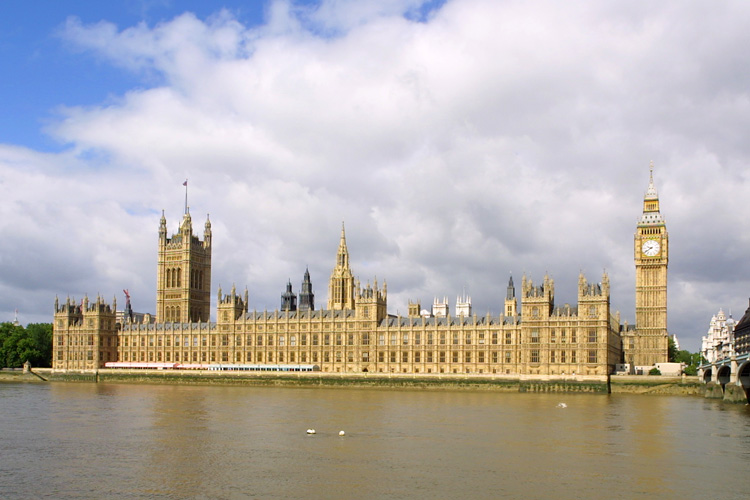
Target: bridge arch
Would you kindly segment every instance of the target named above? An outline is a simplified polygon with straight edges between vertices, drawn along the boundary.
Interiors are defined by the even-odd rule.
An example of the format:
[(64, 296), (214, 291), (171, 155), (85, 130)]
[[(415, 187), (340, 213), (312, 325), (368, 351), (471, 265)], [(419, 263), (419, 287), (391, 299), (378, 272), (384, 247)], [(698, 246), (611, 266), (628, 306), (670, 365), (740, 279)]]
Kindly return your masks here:
[(747, 359), (742, 363), (738, 366), (737, 379), (738, 384), (744, 389), (746, 397), (750, 402), (750, 359)]
[(726, 384), (730, 382), (731, 376), (731, 370), (730, 366), (726, 364), (718, 368), (717, 375), (718, 382), (721, 386), (724, 391)]
[(709, 366), (704, 370), (703, 375), (703, 383), (707, 383), (711, 382), (712, 378), (712, 368)]

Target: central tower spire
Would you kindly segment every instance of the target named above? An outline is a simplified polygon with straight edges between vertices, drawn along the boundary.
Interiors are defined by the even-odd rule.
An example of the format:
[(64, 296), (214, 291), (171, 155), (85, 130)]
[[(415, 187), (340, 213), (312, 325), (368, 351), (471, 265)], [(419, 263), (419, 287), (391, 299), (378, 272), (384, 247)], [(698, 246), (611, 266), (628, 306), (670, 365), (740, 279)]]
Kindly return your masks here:
[(328, 309), (355, 309), (354, 296), (354, 279), (349, 264), (349, 254), (347, 248), (344, 223), (342, 221), (341, 235), (336, 260), (336, 264), (332, 272), (329, 284)]
[(349, 267), (349, 256), (346, 241), (344, 222), (342, 220), (342, 226), (341, 231), (340, 242), (337, 254), (337, 266)]

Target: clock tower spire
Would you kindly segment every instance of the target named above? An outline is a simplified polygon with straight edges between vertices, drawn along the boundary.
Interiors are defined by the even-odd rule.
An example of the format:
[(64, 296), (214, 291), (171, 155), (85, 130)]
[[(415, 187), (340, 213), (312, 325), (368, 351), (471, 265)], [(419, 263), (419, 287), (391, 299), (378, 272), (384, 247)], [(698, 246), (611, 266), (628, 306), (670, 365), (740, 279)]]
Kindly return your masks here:
[(634, 239), (634, 258), (636, 270), (636, 327), (633, 339), (624, 340), (625, 363), (630, 363), (635, 367), (650, 367), (656, 363), (668, 362), (667, 299), (668, 236), (665, 222), (660, 212), (659, 199), (653, 177), (653, 162), (651, 162), (649, 184), (643, 199), (643, 213), (637, 224)]

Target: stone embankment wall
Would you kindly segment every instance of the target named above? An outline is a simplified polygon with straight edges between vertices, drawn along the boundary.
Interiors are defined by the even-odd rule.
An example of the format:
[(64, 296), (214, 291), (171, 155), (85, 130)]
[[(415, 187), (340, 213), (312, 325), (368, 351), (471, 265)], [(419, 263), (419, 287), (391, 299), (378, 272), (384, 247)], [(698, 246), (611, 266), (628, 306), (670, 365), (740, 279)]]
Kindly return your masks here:
[(705, 385), (695, 376), (672, 377), (640, 375), (636, 376), (632, 375), (614, 375), (610, 377), (610, 383), (611, 393), (616, 394), (639, 394), (703, 396), (705, 391)]
[(464, 389), (506, 392), (569, 392), (608, 393), (607, 377), (572, 377), (546, 380), (526, 377), (498, 377), (473, 375), (379, 374), (357, 373), (348, 374), (313, 372), (273, 373), (176, 370), (126, 370), (70, 371), (65, 372), (39, 369), (49, 381), (167, 384), (229, 385), (312, 387), (318, 386), (335, 387), (384, 388), (443, 389)]
[(29, 373), (23, 373), (20, 369), (17, 371), (10, 371), (4, 370), (0, 371), (0, 382), (43, 382), (33, 374)]
[(112, 370), (60, 372), (49, 369), (35, 369), (33, 374), (23, 374), (19, 372), (0, 372), (0, 380), (35, 382), (49, 381), (163, 384), (228, 385), (308, 387), (339, 387), (450, 390), (461, 389), (506, 392), (556, 392), (575, 393), (676, 395), (705, 396), (706, 386), (696, 377), (630, 376), (612, 376), (609, 381), (604, 377), (570, 377), (563, 379), (546, 379), (527, 377), (499, 377), (472, 375), (380, 374), (345, 374), (314, 372), (284, 373), (268, 373), (156, 370)]

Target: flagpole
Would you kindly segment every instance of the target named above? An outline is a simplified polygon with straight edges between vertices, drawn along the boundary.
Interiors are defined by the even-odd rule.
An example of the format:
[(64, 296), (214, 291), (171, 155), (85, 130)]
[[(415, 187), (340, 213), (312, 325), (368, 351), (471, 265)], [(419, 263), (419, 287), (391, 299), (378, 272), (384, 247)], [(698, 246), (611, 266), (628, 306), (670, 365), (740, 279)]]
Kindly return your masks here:
[(187, 214), (188, 212), (188, 181), (186, 178), (186, 180), (183, 184), (185, 187), (185, 208), (184, 213)]

